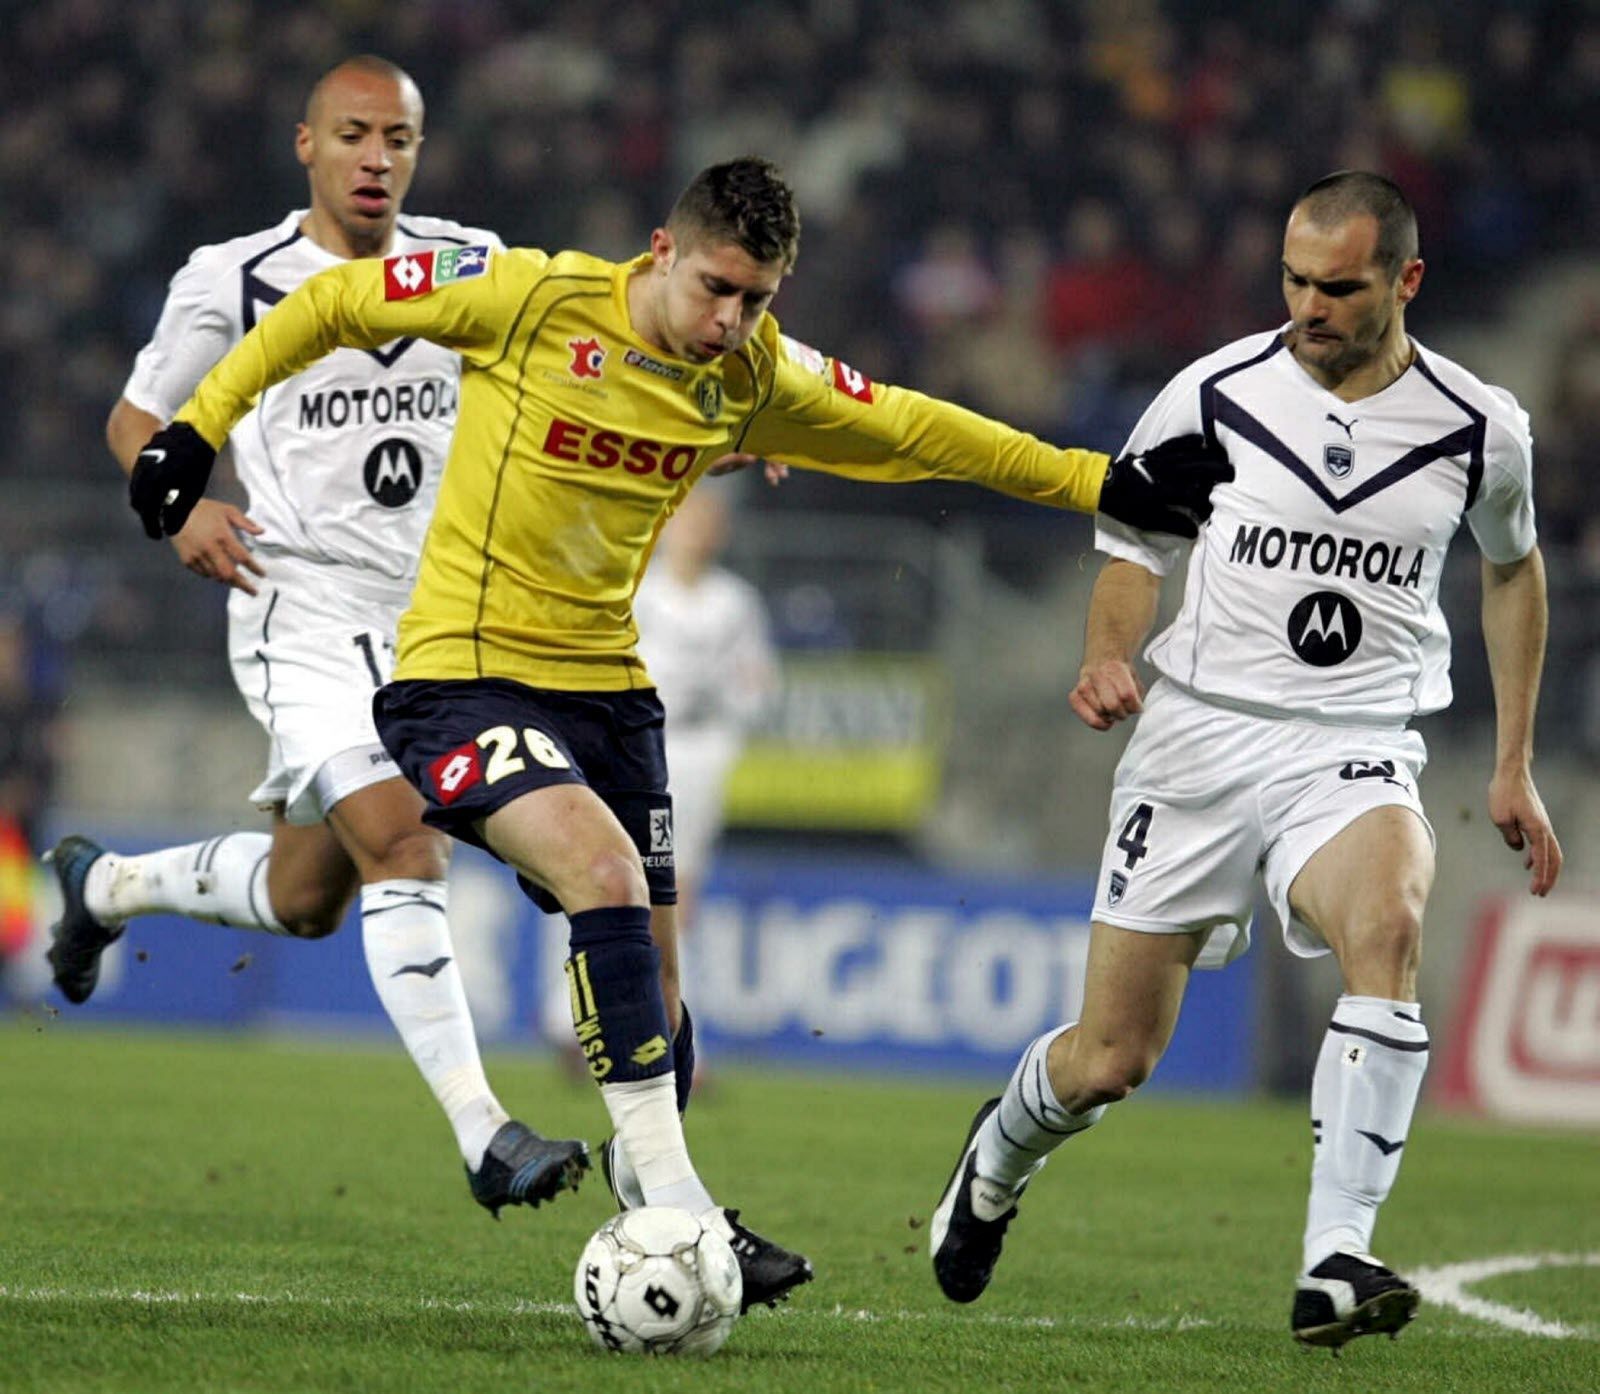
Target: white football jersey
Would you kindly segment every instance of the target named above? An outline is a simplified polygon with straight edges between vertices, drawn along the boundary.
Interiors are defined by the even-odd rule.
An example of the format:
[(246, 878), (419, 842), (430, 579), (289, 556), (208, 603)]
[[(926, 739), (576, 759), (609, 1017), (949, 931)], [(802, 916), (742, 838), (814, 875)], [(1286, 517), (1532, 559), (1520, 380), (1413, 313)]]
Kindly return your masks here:
[[(1167, 678), (1194, 693), (1244, 710), (1344, 724), (1397, 726), (1450, 703), (1449, 634), (1437, 597), (1446, 549), (1464, 518), (1485, 558), (1502, 564), (1522, 558), (1535, 546), (1529, 420), (1513, 397), (1413, 341), (1414, 363), (1388, 387), (1359, 401), (1345, 402), (1316, 383), (1285, 346), (1281, 330), (1242, 339), (1192, 364), (1170, 382), (1135, 427), (1127, 449), (1143, 449), (1176, 435), (1201, 431), (1221, 443), (1236, 470), (1236, 480), (1213, 491), (1214, 513), (1192, 546), (1181, 611), (1147, 649), (1148, 660)], [(1136, 531), (1103, 516), (1096, 517), (1099, 549), (1166, 575), (1189, 544)]]
[(633, 603), (639, 650), (666, 710), (668, 739), (677, 730), (714, 723), (740, 729), (750, 724), (771, 695), (777, 676), (764, 603), (753, 585), (723, 568), (710, 567), (690, 586), (674, 577), (662, 559), (647, 570)]
[[(458, 411), (460, 361), (455, 353), (420, 339), (399, 339), (371, 351), (343, 347), (265, 393), (229, 436), (235, 469), (248, 495), (248, 512), (265, 530), (249, 544), (261, 554), (358, 568), (372, 584), (393, 587), (401, 604), (408, 597)], [(298, 231), (306, 211), (298, 209), (273, 228), (196, 250), (173, 279), (156, 332), (139, 354), (123, 395), (135, 406), (169, 422), (207, 371), (274, 305), (309, 277), (341, 261)], [(495, 234), (439, 218), (404, 216), (396, 223), (394, 252), (464, 245), (502, 246)]]

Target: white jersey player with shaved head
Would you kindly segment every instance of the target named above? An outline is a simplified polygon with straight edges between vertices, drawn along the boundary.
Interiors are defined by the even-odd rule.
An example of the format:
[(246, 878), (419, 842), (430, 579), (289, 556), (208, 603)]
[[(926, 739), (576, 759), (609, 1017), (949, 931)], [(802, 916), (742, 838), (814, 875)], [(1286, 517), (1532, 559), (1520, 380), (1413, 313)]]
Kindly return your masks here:
[(1414, 214), (1397, 187), (1378, 175), (1346, 171), (1317, 182), (1295, 205), (1286, 228), (1281, 272), (1291, 323), (1216, 351), (1178, 374), (1139, 422), (1130, 446), (1193, 430), (1224, 446), (1237, 476), (1214, 491), (1214, 512), (1190, 550), (1181, 611), (1146, 652), (1159, 677), (1146, 698), (1132, 662), (1156, 615), (1159, 587), (1184, 550), (1101, 517), (1096, 541), (1110, 556), (1096, 583), (1073, 710), (1096, 731), (1142, 712), (1118, 768), (1095, 904), (1082, 1018), (1031, 1043), (1003, 1095), (981, 1107), (931, 1226), (935, 1275), (951, 1299), (971, 1302), (986, 1288), (1021, 1191), (1052, 1150), (1146, 1080), (1170, 1041), (1190, 970), (1224, 965), (1247, 948), (1258, 877), (1295, 954), (1335, 954), (1344, 980), (1311, 1081), (1314, 1168), (1290, 1328), (1302, 1343), (1336, 1348), (1357, 1335), (1398, 1331), (1417, 1311), (1418, 1291), (1371, 1256), (1373, 1226), (1399, 1166), (1429, 1053), (1416, 990), (1423, 911), (1434, 873), (1434, 838), (1416, 789), (1427, 751), (1409, 720), (1449, 704), (1449, 635), (1437, 600), (1446, 548), (1464, 522), (1482, 554), (1483, 622), (1496, 702), (1498, 741), (1488, 809), (1508, 846), (1525, 850), (1534, 895), (1554, 887), (1562, 855), (1531, 775), (1533, 725), (1546, 633), (1545, 578), (1533, 522), (1529, 420), (1513, 398), (1407, 336), (1403, 314), (1423, 282)]
[[(133, 916), (159, 912), (304, 939), (331, 934), (359, 891), (367, 963), (381, 1001), (452, 1125), (475, 1198), (489, 1210), (547, 1199), (588, 1164), (582, 1142), (549, 1142), (510, 1118), (486, 1083), (446, 918), (449, 839), (421, 822), (422, 802), (384, 749), (373, 722), (372, 693), (391, 678), (395, 628), (409, 597), (456, 420), (460, 361), (455, 353), (419, 339), (401, 338), (369, 350), (342, 349), (265, 393), (228, 438), (237, 475), (248, 495), (248, 510), (204, 499), (172, 542), (185, 567), (229, 586), (230, 659), (238, 688), (269, 738), (268, 771), (250, 798), (273, 815), (272, 833), (236, 832), (140, 856), (120, 856), (74, 834), (51, 852), (65, 905), (50, 952), (56, 983), (68, 1000), (81, 1004), (96, 988), (101, 954)], [(491, 233), (438, 218), (400, 216), (423, 136), (423, 101), (413, 80), (389, 61), (367, 54), (339, 64), (314, 85), (294, 143), (309, 180), (310, 204), (269, 229), (196, 251), (174, 278), (160, 320), (108, 421), (108, 444), (126, 472), (151, 433), (174, 415), (202, 378), (279, 301), (315, 274), (349, 259), (409, 253), (437, 279), (481, 274), (499, 240)]]

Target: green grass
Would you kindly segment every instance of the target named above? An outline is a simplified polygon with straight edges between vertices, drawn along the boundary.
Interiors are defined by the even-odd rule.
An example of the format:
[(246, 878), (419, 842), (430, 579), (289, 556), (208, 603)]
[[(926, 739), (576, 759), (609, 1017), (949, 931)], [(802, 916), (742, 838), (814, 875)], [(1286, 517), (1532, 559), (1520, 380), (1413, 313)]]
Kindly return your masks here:
[[(945, 1304), (931, 1281), (924, 1224), (982, 1089), (721, 1069), (690, 1115), (690, 1137), (707, 1183), (758, 1228), (810, 1254), (819, 1277), (779, 1313), (753, 1312), (712, 1362), (637, 1361), (593, 1352), (569, 1303), (575, 1255), (610, 1209), (600, 1180), (540, 1211), (509, 1210), (497, 1226), (470, 1201), (446, 1127), (400, 1050), (92, 1030), (68, 1017), (0, 1022), (0, 1389), (8, 1391), (562, 1391), (839, 1391), (1419, 1391), (1592, 1391), (1600, 1387), (1600, 1267), (1549, 1268), (1484, 1281), (1474, 1292), (1584, 1329), (1575, 1339), (1533, 1338), (1431, 1303), (1400, 1341), (1359, 1340), (1338, 1360), (1295, 1348), (1286, 1331), (1310, 1142), (1302, 1108), (1272, 1104), (1137, 1098), (1063, 1152), (1030, 1191), (993, 1288), (971, 1309)], [(1592, 1137), (1507, 1131), (1426, 1117), (1414, 1128), (1399, 1186), (1378, 1233), (1380, 1252), (1397, 1267), (1417, 1268), (1515, 1253), (1600, 1251), (1600, 1154)], [(592, 1091), (566, 1082), (542, 1060), (493, 1059), (490, 1072), (507, 1105), (544, 1130), (601, 1139), (604, 1113)]]

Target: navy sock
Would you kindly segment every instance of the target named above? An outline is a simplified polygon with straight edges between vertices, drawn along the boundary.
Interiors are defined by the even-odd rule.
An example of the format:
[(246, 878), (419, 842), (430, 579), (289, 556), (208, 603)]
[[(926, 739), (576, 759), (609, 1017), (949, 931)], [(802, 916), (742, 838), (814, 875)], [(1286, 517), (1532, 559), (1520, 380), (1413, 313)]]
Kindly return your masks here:
[(674, 1069), (670, 1029), (659, 980), (659, 952), (650, 934), (650, 910), (645, 906), (599, 908), (569, 915), (571, 955), (566, 964), (576, 1034), (594, 1080), (602, 1084), (650, 1079)]
[(687, 1110), (692, 1087), (695, 1063), (693, 1024), (687, 1005), (680, 1000), (680, 1025), (673, 1043), (677, 1106), (680, 1116)]

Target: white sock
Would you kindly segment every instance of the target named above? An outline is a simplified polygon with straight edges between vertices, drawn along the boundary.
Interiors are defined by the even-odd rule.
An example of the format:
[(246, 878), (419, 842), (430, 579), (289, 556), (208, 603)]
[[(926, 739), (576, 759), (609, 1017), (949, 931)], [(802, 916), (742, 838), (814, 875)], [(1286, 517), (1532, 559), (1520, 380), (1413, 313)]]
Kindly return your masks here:
[(230, 927), (253, 929), (281, 935), (288, 933), (272, 911), (265, 882), (272, 838), (263, 832), (236, 832), (192, 844), (132, 857), (108, 853), (93, 862), (85, 882), (85, 906), (102, 925), (115, 925), (137, 915), (164, 911)]
[(646, 1204), (642, 1188), (625, 1148), (618, 1141), (612, 1146), (610, 1164), (612, 1184), (620, 1204), (629, 1209), (637, 1208)]
[(1427, 1064), (1429, 1039), (1418, 1004), (1345, 994), (1339, 998), (1315, 1067), (1311, 1095), (1314, 1153), (1304, 1246), (1306, 1271), (1337, 1250), (1369, 1254), (1377, 1211), (1393, 1185)]
[[(1080, 1114), (1069, 1113), (1061, 1106), (1049, 1082), (1046, 1063), (1050, 1042), (1072, 1026), (1073, 1022), (1040, 1035), (1025, 1050), (997, 1105), (977, 1132), (977, 1176), (994, 1183), (1003, 1194), (1004, 1205), (996, 1200), (997, 1214), (1007, 1208), (1017, 1189), (1043, 1165), (1049, 1153), (1071, 1136), (1093, 1125), (1105, 1110), (1101, 1105)], [(983, 1208), (975, 1193), (974, 1209)], [(979, 1218), (992, 1219), (997, 1215), (979, 1214)]]
[(447, 1116), (466, 1164), (476, 1170), (493, 1135), (510, 1118), (490, 1089), (484, 1072), (446, 918), (447, 882), (395, 878), (361, 887), (362, 935), (369, 972), (380, 999), (408, 1051)]
[(605, 1084), (600, 1091), (612, 1120), (617, 1141), (646, 1204), (676, 1206), (700, 1215), (715, 1204), (694, 1169), (688, 1153), (677, 1108), (675, 1079), (670, 1072), (649, 1079)]

